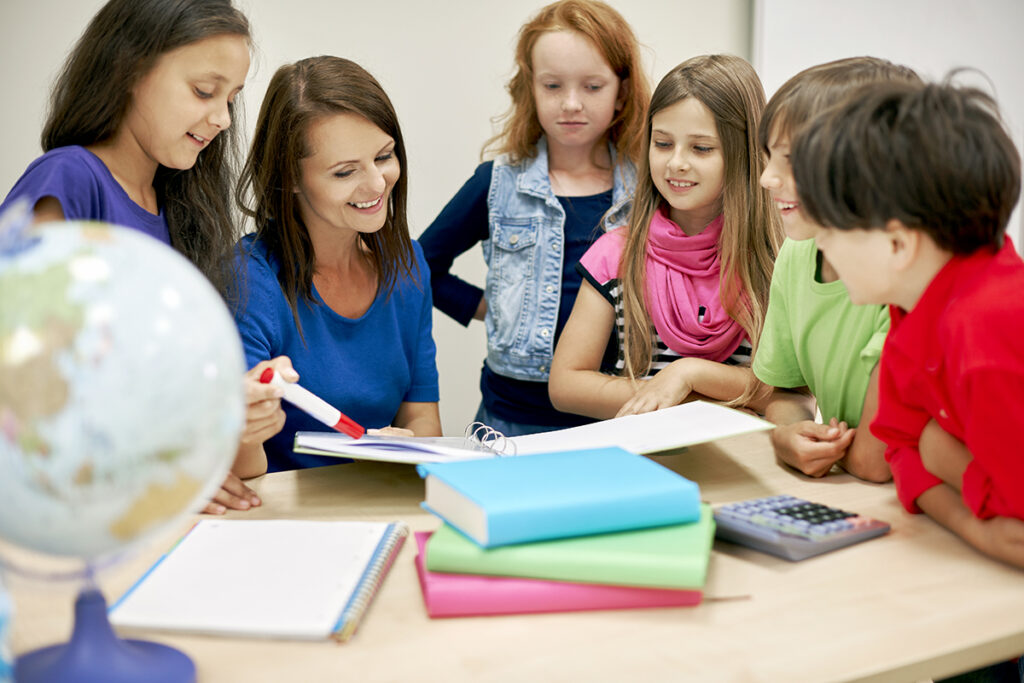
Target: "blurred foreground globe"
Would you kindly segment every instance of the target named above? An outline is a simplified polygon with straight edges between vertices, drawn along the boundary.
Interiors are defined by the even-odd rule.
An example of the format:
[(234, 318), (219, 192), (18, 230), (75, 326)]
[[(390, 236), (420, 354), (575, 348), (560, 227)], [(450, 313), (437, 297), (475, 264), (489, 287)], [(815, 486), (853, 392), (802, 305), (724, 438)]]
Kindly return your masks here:
[(242, 348), (233, 320), (219, 295), (199, 271), (175, 251), (141, 233), (100, 223), (69, 223), (0, 227), (0, 538), (37, 552), (81, 558), (88, 563), (124, 548), (195, 511), (218, 488), (232, 463), (244, 417)]

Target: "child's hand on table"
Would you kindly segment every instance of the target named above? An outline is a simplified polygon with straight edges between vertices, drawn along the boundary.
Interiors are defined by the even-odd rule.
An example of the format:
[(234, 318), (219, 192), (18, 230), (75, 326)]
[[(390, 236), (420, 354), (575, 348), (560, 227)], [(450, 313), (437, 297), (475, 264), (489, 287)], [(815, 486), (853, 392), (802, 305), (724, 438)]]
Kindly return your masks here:
[(202, 512), (209, 514), (224, 514), (228, 509), (237, 510), (245, 510), (261, 505), (261, 500), (254, 490), (249, 487), (234, 473), (229, 472), (220, 489), (206, 505)]
[(832, 466), (844, 457), (848, 447), (852, 444), (856, 431), (844, 422), (840, 422), (833, 418), (829, 424), (820, 424), (810, 420), (799, 421), (791, 424), (778, 426), (771, 434), (771, 439), (777, 455), (787, 464), (803, 473), (813, 477), (823, 477), (831, 470)]
[(678, 361), (674, 361), (649, 379), (641, 381), (639, 388), (630, 400), (625, 403), (615, 416), (618, 417), (649, 412), (677, 405), (689, 396), (692, 391), (692, 384), (686, 372), (684, 364)]

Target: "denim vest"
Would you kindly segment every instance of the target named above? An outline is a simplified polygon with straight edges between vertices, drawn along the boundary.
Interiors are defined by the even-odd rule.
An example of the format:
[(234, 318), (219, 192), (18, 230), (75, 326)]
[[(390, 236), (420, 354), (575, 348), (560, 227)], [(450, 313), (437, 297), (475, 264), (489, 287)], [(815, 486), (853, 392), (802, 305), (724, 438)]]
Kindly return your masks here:
[[(481, 243), (488, 268), (485, 292), (487, 307), (485, 321), (488, 343), (487, 364), (495, 373), (520, 380), (547, 381), (554, 349), (554, 338), (562, 288), (564, 229), (565, 212), (550, 185), (546, 140), (542, 137), (537, 144), (537, 156), (512, 164), (504, 155), (495, 160), (487, 201), (490, 238)], [(636, 179), (636, 171), (632, 164), (615, 165), (615, 151), (611, 148), (614, 171), (612, 207), (601, 221), (602, 232), (627, 223)]]

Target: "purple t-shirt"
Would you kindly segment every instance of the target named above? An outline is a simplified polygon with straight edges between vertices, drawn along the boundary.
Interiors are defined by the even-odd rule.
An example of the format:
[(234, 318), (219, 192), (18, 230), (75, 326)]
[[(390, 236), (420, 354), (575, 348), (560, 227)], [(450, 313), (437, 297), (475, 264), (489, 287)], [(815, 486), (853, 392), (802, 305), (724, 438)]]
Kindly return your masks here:
[(33, 207), (42, 197), (52, 196), (58, 200), (67, 220), (98, 220), (135, 229), (156, 238), (166, 244), (170, 244), (168, 225), (162, 211), (160, 215), (153, 215), (134, 202), (114, 178), (104, 163), (95, 154), (80, 146), (67, 146), (51, 150), (32, 162), (10, 191), (0, 207), (0, 212), (17, 199), (25, 197)]

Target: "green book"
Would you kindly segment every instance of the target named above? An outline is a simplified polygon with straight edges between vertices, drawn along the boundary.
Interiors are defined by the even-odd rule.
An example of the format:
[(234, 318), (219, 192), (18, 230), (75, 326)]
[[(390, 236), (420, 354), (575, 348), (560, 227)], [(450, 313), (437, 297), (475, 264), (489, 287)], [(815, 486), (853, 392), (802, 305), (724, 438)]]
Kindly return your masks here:
[(693, 523), (484, 549), (445, 523), (427, 542), (426, 559), (427, 569), (434, 572), (510, 576), (587, 583), (681, 589), (700, 589), (704, 586), (715, 526), (710, 506), (702, 503), (700, 519)]

